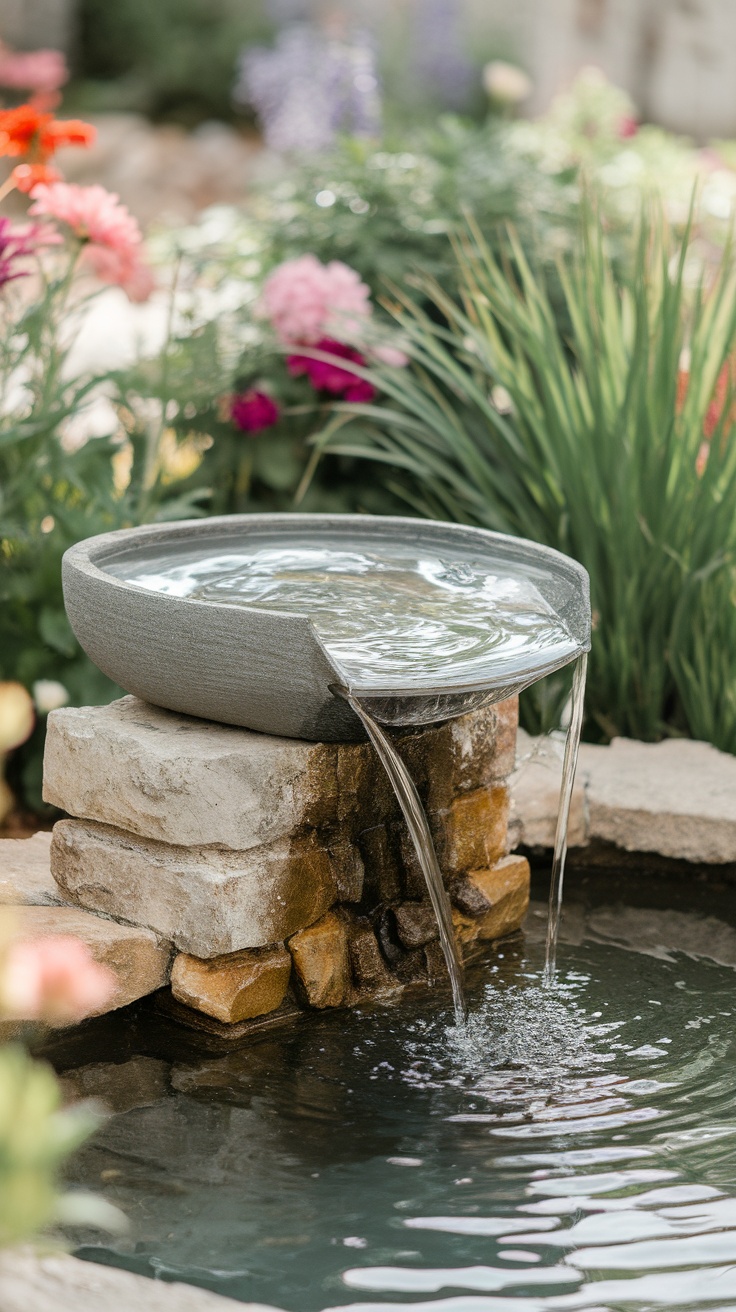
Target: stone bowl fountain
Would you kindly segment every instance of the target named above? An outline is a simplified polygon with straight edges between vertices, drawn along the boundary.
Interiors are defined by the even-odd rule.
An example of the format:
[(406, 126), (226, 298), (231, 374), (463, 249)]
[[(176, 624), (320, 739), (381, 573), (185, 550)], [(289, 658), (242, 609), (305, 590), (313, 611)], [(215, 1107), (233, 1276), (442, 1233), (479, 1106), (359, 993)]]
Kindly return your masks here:
[[(434, 723), (464, 713), (488, 701), (502, 700), (576, 658), (589, 647), (590, 617), (587, 574), (580, 565), (548, 547), (475, 528), (399, 517), (261, 514), (220, 517), (128, 529), (94, 537), (71, 547), (62, 561), (65, 604), (74, 633), (93, 662), (124, 689), (149, 702), (174, 711), (274, 734), (317, 741), (350, 741), (364, 737), (359, 718), (343, 694), (348, 693), (381, 723), (399, 725)], [(357, 633), (332, 644), (308, 604), (299, 604), (300, 575), (287, 605), (236, 591), (254, 553), (318, 556), (327, 550), (339, 554), (362, 586), (374, 569), (385, 569), (388, 586), (408, 570), (417, 581), (427, 560), (434, 563), (422, 585), (438, 587), (438, 563), (443, 567), (444, 604), (449, 610), (483, 575), (503, 580), (518, 616), (526, 609), (555, 619), (539, 640), (517, 627), (508, 642), (458, 659), (425, 659), (432, 642), (432, 623), (400, 637), (411, 644), (415, 659), (405, 664), (355, 658), (366, 639)], [(385, 604), (380, 590), (370, 599), (376, 621)], [(406, 612), (418, 604), (415, 594), (406, 597)], [(373, 622), (367, 611), (360, 622), (367, 632)]]

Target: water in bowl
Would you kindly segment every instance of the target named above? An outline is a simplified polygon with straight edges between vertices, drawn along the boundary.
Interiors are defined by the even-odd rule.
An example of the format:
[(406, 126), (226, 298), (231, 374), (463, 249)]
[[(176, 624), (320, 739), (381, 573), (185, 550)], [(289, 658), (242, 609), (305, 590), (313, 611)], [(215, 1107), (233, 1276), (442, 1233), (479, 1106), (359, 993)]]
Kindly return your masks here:
[(321, 543), (307, 546), (252, 545), (207, 552), (187, 545), (133, 569), (124, 561), (106, 568), (140, 587), (178, 598), (307, 614), (344, 680), (341, 690), (362, 722), (386, 770), (406, 820), (436, 915), (458, 1021), (466, 1014), (462, 963), (452, 927), (452, 910), (436, 856), (429, 825), (415, 787), (387, 733), (379, 726), (375, 696), (361, 697), (361, 689), (392, 688), (404, 694), (421, 688), (435, 691), (471, 685), (489, 690), (489, 698), (513, 695), (542, 673), (577, 658), (571, 719), (566, 748), (551, 889), (546, 974), (549, 981), (554, 975), (569, 814), (582, 722), (586, 658), (567, 626), (524, 569), (492, 569), (488, 562), (457, 551), (440, 555), (402, 543), (346, 547)]

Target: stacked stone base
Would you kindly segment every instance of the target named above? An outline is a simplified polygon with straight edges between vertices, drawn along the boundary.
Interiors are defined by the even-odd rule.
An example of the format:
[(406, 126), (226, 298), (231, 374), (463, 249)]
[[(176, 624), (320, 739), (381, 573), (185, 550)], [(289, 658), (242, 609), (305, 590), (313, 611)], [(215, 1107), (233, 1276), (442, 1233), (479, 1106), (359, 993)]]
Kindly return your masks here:
[[(127, 696), (109, 706), (56, 711), (49, 717), (44, 796), (73, 817), (54, 826), (50, 866), (63, 901), (110, 919), (149, 931), (172, 957), (169, 985), (179, 1017), (241, 1029), (244, 1023), (301, 1008), (333, 1008), (352, 1004), (420, 982), (445, 979), (445, 970), (425, 886), (394, 795), (369, 744), (319, 744), (272, 737), (180, 716)], [(513, 700), (397, 740), (425, 805), (453, 906), (457, 937), (465, 952), (475, 943), (501, 938), (519, 929), (528, 905), (529, 873), (525, 859), (508, 855), (508, 778), (514, 767), (517, 706)]]

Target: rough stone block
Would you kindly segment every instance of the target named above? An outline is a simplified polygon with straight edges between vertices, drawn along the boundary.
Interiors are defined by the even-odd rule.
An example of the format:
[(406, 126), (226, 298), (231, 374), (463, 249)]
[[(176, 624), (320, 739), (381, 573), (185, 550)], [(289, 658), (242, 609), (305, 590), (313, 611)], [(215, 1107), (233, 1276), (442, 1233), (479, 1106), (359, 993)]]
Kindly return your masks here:
[(456, 914), (456, 926), (462, 940), (474, 939), (491, 940), (503, 937), (519, 929), (528, 910), (530, 879), (529, 865), (525, 858), (511, 855), (505, 858), (489, 869), (472, 871), (453, 888), (454, 900), (459, 910)]
[(314, 924), (293, 936), (288, 944), (292, 957), (298, 981), (309, 1005), (316, 1008), (337, 1007), (348, 998), (350, 984), (349, 951), (349, 932), (346, 920), (331, 911)]
[(75, 907), (64, 906), (60, 907), (35, 906), (25, 908), (17, 930), (19, 938), (34, 938), (49, 935), (71, 935), (87, 944), (94, 959), (110, 968), (117, 978), (117, 990), (112, 1000), (95, 1015), (122, 1007), (162, 987), (168, 978), (171, 951), (169, 943), (161, 943), (149, 929), (118, 924)]
[(349, 937), (349, 953), (353, 976), (357, 989), (374, 993), (397, 987), (397, 980), (389, 973), (379, 947), (375, 934), (367, 921), (363, 921), (352, 927)]
[(282, 941), (323, 914), (334, 903), (337, 892), (328, 855), (307, 839), (301, 844), (287, 840), (243, 852), (176, 846), (138, 838), (108, 826), (67, 819), (55, 825), (51, 854), (53, 876), (66, 896), (79, 905), (146, 926), (191, 955), (207, 958)]
[(177, 1000), (225, 1023), (231, 1024), (264, 1015), (277, 1009), (285, 998), (291, 971), (291, 957), (282, 944), (267, 948), (242, 951), (205, 961), (187, 954), (179, 954), (174, 961), (171, 973), (172, 993)]
[(332, 820), (337, 808), (337, 754), (332, 745), (276, 737), (178, 715), (127, 696), (104, 707), (63, 708), (49, 715), (44, 766), (44, 799), (77, 817), (109, 824), (140, 836), (182, 846), (214, 844), (242, 851)]
[(489, 788), (481, 788), (454, 799), (449, 809), (442, 817), (436, 835), (439, 842), (441, 863), (448, 874), (458, 873), (491, 865), (505, 853), (508, 812), (508, 791), (503, 785)]
[(438, 935), (437, 923), (431, 904), (417, 902), (406, 902), (394, 908), (394, 912), (398, 936), (405, 947), (409, 949), (422, 947)]
[(436, 726), (396, 739), (400, 753), (412, 775), (425, 807), (431, 813), (446, 810), (457, 795), (488, 787), (495, 782), (503, 781), (514, 768), (516, 727), (518, 719), (518, 698), (512, 699), (486, 707)]
[(59, 905), (62, 901), (61, 893), (51, 874), (50, 867), (51, 832), (40, 831), (27, 839), (0, 839), (0, 904), (13, 905)]
[[(365, 870), (365, 893), (374, 903), (392, 901), (402, 896), (402, 881), (398, 845), (392, 841), (393, 833), (387, 830), (386, 825), (376, 825), (361, 833), (358, 840)], [(401, 824), (401, 834), (405, 832), (405, 826)]]
[(346, 842), (330, 845), (327, 849), (336, 886), (338, 898), (341, 902), (356, 903), (360, 901), (363, 891), (365, 875), (365, 868), (359, 849), (355, 844)]

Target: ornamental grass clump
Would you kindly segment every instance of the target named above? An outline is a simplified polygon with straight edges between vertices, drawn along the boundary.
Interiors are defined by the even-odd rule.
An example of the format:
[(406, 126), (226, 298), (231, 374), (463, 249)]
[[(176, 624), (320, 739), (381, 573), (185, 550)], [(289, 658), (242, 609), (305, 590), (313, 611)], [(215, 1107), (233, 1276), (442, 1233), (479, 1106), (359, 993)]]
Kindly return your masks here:
[(736, 277), (730, 248), (717, 268), (693, 278), (688, 239), (675, 240), (659, 213), (644, 213), (627, 268), (613, 270), (596, 216), (588, 212), (575, 251), (558, 265), (566, 315), (555, 314), (544, 279), (533, 271), (513, 233), (497, 255), (472, 223), (456, 247), (461, 291), (456, 299), (426, 277), (416, 279), (417, 299), (397, 293), (395, 311), (412, 368), (381, 374), (382, 405), (347, 407), (353, 425), (331, 441), (331, 450), (367, 456), (394, 467), (389, 480), (422, 515), (478, 524), (543, 542), (578, 558), (590, 572), (595, 627), (587, 704), (588, 736), (626, 735), (652, 741), (668, 733), (689, 733), (736, 752), (736, 456), (733, 359), (736, 348)]

